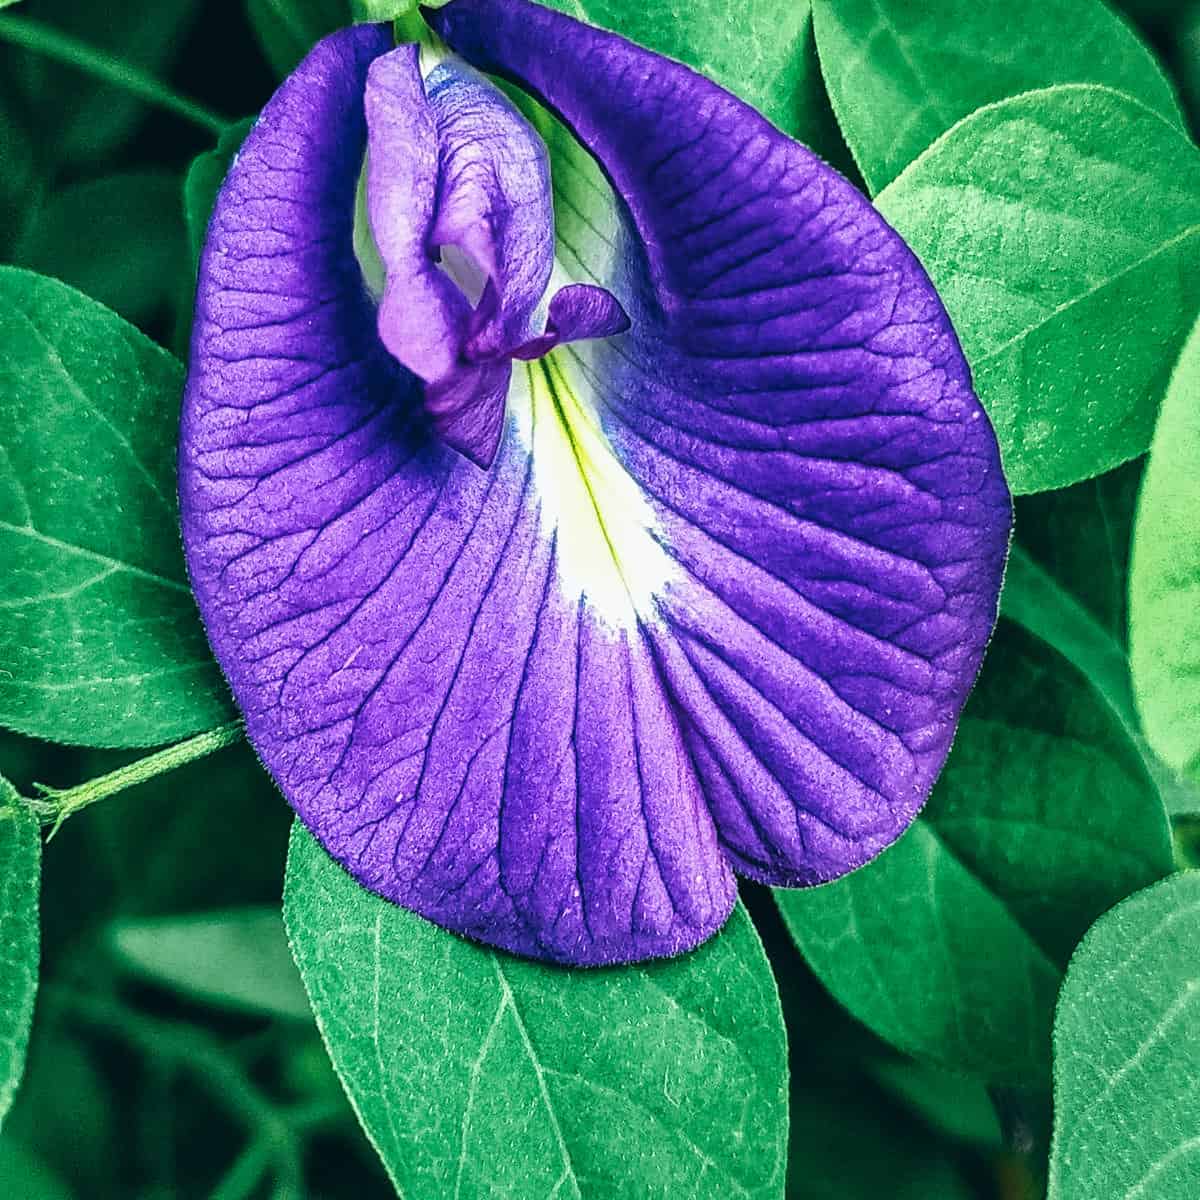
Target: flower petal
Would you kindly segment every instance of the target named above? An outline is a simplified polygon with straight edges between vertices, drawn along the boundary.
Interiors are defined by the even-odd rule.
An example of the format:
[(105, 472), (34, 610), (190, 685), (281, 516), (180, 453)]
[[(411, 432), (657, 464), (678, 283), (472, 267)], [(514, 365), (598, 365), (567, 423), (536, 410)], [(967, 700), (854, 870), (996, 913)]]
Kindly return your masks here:
[(685, 67), (523, 0), (455, 0), (425, 16), (451, 47), (478, 66), (514, 81), (547, 104), (598, 159), (616, 194), (611, 287), (634, 318), (630, 334), (569, 355), (562, 385), (597, 415), (605, 437), (648, 501), (654, 535), (680, 572), (655, 598), (662, 620), (643, 623), (681, 733), (727, 852), (739, 871), (774, 884), (804, 884), (832, 878), (871, 858), (901, 833), (924, 801), (942, 764), (994, 623), (1010, 527), (1010, 503), (994, 438), (944, 309), (915, 257), (860, 193), (738, 100)]
[[(201, 266), (180, 446), (181, 515), (189, 569), (210, 640), (246, 719), (248, 736), (291, 804), (325, 847), (365, 885), (449, 928), (521, 953), (577, 963), (613, 962), (676, 953), (711, 936), (732, 909), (734, 886), (647, 638), (638, 627), (616, 627), (564, 581), (564, 550), (537, 491), (527, 440), (506, 438), (489, 473), (481, 472), (429, 433), (417, 384), (382, 347), (351, 244), (355, 188), (367, 136), (363, 95), (370, 63), (391, 48), (388, 28), (361, 26), (322, 41), (267, 106), (232, 167), (216, 205)], [(537, 423), (552, 432), (555, 416), (547, 409)]]

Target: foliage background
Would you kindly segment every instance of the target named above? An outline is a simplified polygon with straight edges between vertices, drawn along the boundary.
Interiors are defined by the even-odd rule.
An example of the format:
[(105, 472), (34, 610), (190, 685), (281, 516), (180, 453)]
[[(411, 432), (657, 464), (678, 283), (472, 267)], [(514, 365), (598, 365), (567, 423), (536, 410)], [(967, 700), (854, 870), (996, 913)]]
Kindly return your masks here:
[[(1017, 764), (1008, 745), (977, 739), (951, 763), (960, 791), (1062, 796), (1064, 823), (1087, 824), (1097, 804), (1111, 804), (1129, 861), (1062, 851), (1078, 868), (1049, 880), (1031, 877), (1057, 853), (1048, 842), (1000, 867), (1007, 843), (955, 806), (953, 788), (876, 876), (863, 872), (833, 900), (800, 896), (777, 903), (765, 889), (742, 887), (779, 986), (789, 1045), (791, 1125), (787, 1196), (851, 1200), (874, 1196), (1026, 1199), (1040, 1194), (1050, 1135), (1049, 1081), (1043, 1050), (1062, 969), (1081, 931), (1113, 901), (1155, 878), (1165, 849), (1120, 816), (1146, 780), (1114, 750), (1094, 700), (1082, 700), (1073, 668), (1047, 658), (1029, 629), (1059, 646), (1090, 637), (1092, 672), (1129, 700), (1125, 645), (1129, 526), (1143, 465), (1138, 459), (1091, 482), (1021, 500), (1009, 617), (998, 638), (1007, 674), (983, 681), (988, 721), (1032, 722), (1081, 747), (1075, 760), (1053, 759), (1054, 780), (1037, 775), (1038, 744)], [(393, 1191), (334, 1074), (286, 944), (279, 904), (291, 815), (243, 743), (73, 814), (43, 851), (40, 990), (25, 1075), (0, 1139), (0, 1195), (25, 1198), (374, 1197)], [(181, 356), (185, 353), (193, 269), (183, 190), (192, 161), (215, 146), (214, 130), (59, 61), (15, 46), (10, 26), (0, 27), (0, 261), (54, 276), (104, 303)], [(320, 32), (348, 19), (339, 0), (90, 4), (75, 0), (30, 0), (9, 10), (95, 48), (109, 64), (132, 64), (229, 123), (259, 110), (285, 71)], [(0, 731), (0, 774), (25, 796), (71, 787), (138, 759), (138, 752), (68, 748)], [(1194, 135), (1200, 114), (1200, 8), (1165, 2), (1125, 5), (1180, 91)], [(838, 941), (857, 902), (867, 944), (911, 962), (907, 992), (869, 995)], [(812, 141), (848, 171), (856, 170), (813, 71), (795, 103)], [(946, 936), (996, 945), (993, 977), (954, 978), (954, 952), (935, 964), (923, 949)], [(928, 880), (928, 855), (954, 851), (946, 922), (905, 899)], [(998, 1036), (921, 1026), (930, 995), (959, 994), (964, 1012)], [(1017, 1029), (1003, 1001), (1015, 970), (1030, 971), (1031, 1030)], [(1185, 798), (1177, 806), (1174, 855), (1190, 865), (1198, 832)], [(1007, 907), (998, 911), (977, 884), (999, 870)], [(1058, 1181), (1067, 1200), (1109, 1199)], [(798, 27), (798, 52), (812, 56), (811, 29)], [(1007, 1038), (1029, 1038), (1030, 1052), (1006, 1047)], [(620, 26), (621, 5), (612, 3), (604, 19)], [(494, 1194), (540, 1196), (515, 1184)]]

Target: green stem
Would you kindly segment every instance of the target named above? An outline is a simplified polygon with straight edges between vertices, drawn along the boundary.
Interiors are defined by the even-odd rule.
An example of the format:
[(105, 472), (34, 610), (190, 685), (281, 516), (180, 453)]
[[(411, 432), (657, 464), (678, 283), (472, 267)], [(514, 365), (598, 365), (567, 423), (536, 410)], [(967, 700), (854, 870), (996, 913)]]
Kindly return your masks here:
[[(215, 1039), (191, 1025), (157, 1019), (125, 1008), (120, 1002), (95, 995), (78, 992), (60, 998), (65, 1009), (78, 1021), (98, 1031), (120, 1039), (143, 1054), (178, 1070), (187, 1071), (218, 1102), (245, 1125), (255, 1143), (261, 1143), (274, 1170), (279, 1188), (290, 1195), (302, 1195), (302, 1157), (299, 1137), (268, 1097), (264, 1095)], [(242, 1165), (242, 1171), (248, 1175), (254, 1159)], [(56, 994), (58, 989), (51, 987), (45, 990)]]
[(122, 88), (146, 102), (172, 112), (218, 135), (229, 123), (225, 118), (194, 101), (177, 93), (147, 73), (108, 55), (46, 25), (17, 16), (0, 14), (0, 39), (44, 55)]
[(259, 1191), (261, 1181), (271, 1168), (272, 1160), (272, 1148), (265, 1139), (255, 1138), (246, 1148), (212, 1192), (209, 1200), (247, 1200)]
[(28, 802), (44, 823), (54, 822), (51, 837), (69, 816), (92, 804), (199, 759), (239, 741), (243, 735), (242, 722), (235, 721), (197, 735), (148, 755), (109, 773), (67, 789), (56, 789), (35, 783), (40, 798)]

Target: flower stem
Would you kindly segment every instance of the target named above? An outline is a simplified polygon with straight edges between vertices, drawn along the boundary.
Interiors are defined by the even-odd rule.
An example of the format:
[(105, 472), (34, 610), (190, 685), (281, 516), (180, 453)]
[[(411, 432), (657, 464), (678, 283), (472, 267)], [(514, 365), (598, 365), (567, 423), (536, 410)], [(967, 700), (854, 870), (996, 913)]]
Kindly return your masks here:
[(131, 65), (110, 57), (106, 54), (44, 24), (16, 16), (0, 14), (0, 39), (44, 55), (124, 89), (147, 103), (172, 112), (211, 132), (220, 134), (229, 122), (218, 114), (198, 103), (177, 93), (150, 75)]
[(44, 823), (53, 822), (52, 837), (68, 817), (96, 802), (201, 758), (239, 741), (243, 735), (242, 722), (235, 721), (202, 733), (150, 754), (111, 772), (67, 789), (57, 789), (34, 783), (39, 797), (28, 802), (35, 813)]

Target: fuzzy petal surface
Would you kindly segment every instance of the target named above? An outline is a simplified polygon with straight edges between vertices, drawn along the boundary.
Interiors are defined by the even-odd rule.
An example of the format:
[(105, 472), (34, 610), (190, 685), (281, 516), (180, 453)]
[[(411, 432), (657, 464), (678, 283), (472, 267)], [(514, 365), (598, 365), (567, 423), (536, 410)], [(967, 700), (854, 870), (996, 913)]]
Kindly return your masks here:
[(601, 163), (613, 194), (603, 273), (578, 282), (611, 292), (619, 307), (566, 287), (545, 328), (559, 339), (614, 332), (512, 367), (503, 435), (488, 471), (451, 449), (432, 427), (408, 348), (389, 353), (352, 249), (355, 188), (367, 143), (371, 68), (392, 50), (387, 29), (362, 25), (322, 41), (264, 109), (220, 193), (203, 258), (180, 448), (181, 513), (189, 567), (206, 628), (264, 763), (316, 838), (363, 884), (455, 931), (522, 954), (584, 965), (676, 954), (713, 934), (733, 907), (735, 870), (776, 884), (818, 883), (862, 864), (901, 834), (925, 799), (944, 758), (995, 618), (1010, 511), (995, 442), (942, 305), (914, 257), (859, 192), (737, 100), (682, 66), (521, 0), (454, 0), (429, 18), (454, 50), (539, 95)]

